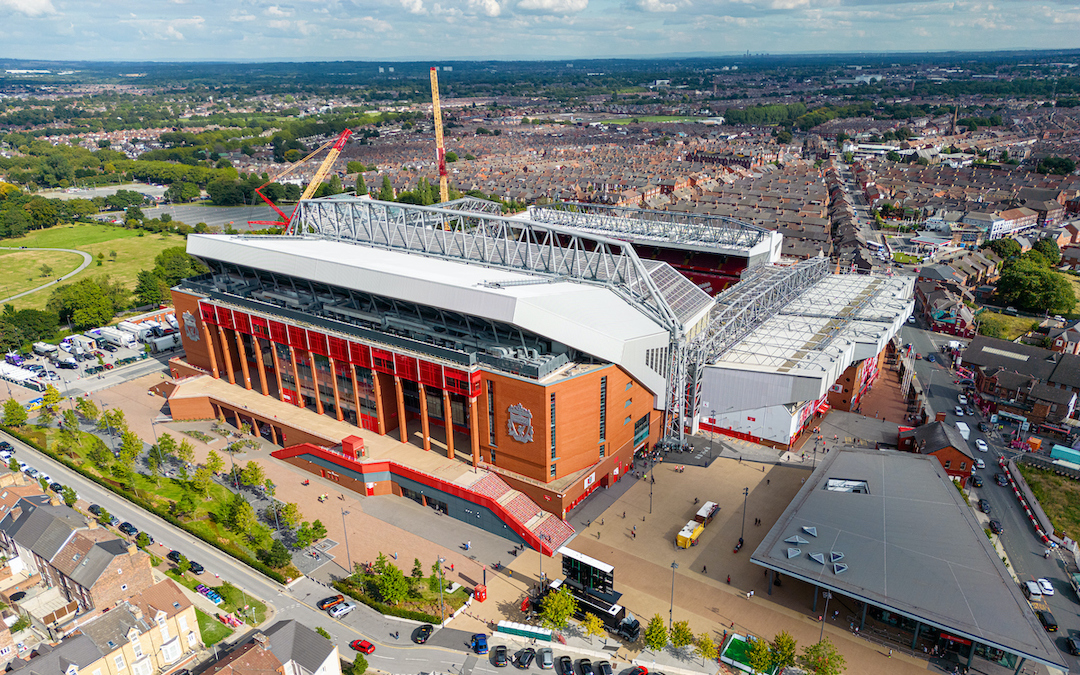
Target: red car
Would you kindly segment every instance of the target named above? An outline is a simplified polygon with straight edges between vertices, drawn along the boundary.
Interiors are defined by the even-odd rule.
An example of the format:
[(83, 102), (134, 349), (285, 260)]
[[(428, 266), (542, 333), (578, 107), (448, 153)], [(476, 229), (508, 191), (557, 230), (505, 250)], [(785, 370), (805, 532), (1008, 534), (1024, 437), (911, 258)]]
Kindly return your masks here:
[(375, 650), (375, 646), (367, 640), (362, 640), (358, 639), (351, 642), (350, 644), (351, 648), (364, 654), (370, 654)]

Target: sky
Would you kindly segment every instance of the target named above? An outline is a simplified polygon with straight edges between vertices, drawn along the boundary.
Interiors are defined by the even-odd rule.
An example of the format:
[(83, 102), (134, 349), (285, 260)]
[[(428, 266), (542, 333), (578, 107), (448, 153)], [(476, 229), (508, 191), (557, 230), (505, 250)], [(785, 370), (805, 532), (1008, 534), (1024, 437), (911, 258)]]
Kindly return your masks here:
[(1080, 48), (1080, 0), (321, 0), (0, 0), (0, 58), (119, 61), (270, 60), (308, 61), (325, 60), (540, 59), (625, 57), (697, 53), (710, 54), (880, 51), (917, 51)]

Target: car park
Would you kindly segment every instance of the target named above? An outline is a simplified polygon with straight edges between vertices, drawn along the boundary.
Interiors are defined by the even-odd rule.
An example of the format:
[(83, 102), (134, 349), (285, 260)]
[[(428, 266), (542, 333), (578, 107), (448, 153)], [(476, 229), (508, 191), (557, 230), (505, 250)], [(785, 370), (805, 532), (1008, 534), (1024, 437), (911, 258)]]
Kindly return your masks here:
[(986, 441), (982, 439), (976, 439), (975, 443), (977, 448), (981, 452), (988, 452), (988, 447)]
[(954, 411), (955, 415), (959, 417), (963, 417), (965, 413), (964, 412), (963, 408), (959, 406), (955, 406)]
[(571, 657), (563, 655), (557, 659), (558, 667), (558, 675), (574, 675), (573, 663)]
[(1047, 610), (1038, 610), (1036, 614), (1040, 622), (1047, 632), (1056, 632), (1058, 629), (1058, 625), (1055, 618), (1051, 612)]
[(414, 634), (413, 641), (418, 644), (425, 644), (435, 630), (431, 624), (424, 624), (418, 628)]
[(344, 617), (355, 609), (357, 605), (351, 602), (345, 602), (334, 607), (329, 610), (329, 615), (333, 618), (338, 619)]
[(518, 669), (526, 670), (530, 668), (535, 658), (535, 650), (531, 647), (527, 647), (518, 653), (515, 665)]
[(999, 534), (1003, 533), (1003, 528), (1000, 522), (996, 520), (989, 520), (989, 528), (993, 534)]
[(983, 481), (981, 477), (977, 475), (973, 475), (971, 480), (972, 482), (972, 487), (979, 488), (983, 487)]
[(351, 648), (363, 654), (369, 654), (374, 653), (375, 647), (370, 641), (358, 639), (352, 641), (350, 644)]
[(316, 605), (320, 610), (327, 610), (345, 601), (343, 595), (335, 595), (319, 601)]
[(487, 636), (484, 634), (474, 634), (470, 641), (470, 646), (474, 653), (480, 655), (487, 654), (489, 649), (488, 645)]
[(499, 667), (505, 667), (508, 663), (508, 651), (506, 645), (497, 645), (493, 651), (492, 661), (494, 666)]
[(554, 665), (554, 657), (552, 649), (547, 647), (537, 650), (537, 657), (536, 661), (539, 668), (545, 670), (553, 669)]
[(1040, 578), (1035, 582), (1038, 583), (1043, 596), (1053, 596), (1055, 593), (1054, 587), (1048, 579), (1044, 578)]
[(979, 504), (980, 510), (984, 513), (989, 514), (991, 510), (990, 502), (986, 499), (980, 499)]

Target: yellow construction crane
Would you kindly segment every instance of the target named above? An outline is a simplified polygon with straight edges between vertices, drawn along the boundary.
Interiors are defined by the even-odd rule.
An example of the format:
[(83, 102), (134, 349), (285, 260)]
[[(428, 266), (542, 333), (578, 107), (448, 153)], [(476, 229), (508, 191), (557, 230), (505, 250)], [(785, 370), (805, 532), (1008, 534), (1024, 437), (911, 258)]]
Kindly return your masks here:
[(433, 108), (433, 113), (437, 151), (437, 157), (439, 173), (440, 202), (444, 203), (449, 201), (448, 176), (446, 167), (444, 137), (439, 95), (437, 67), (430, 67), (430, 74)]

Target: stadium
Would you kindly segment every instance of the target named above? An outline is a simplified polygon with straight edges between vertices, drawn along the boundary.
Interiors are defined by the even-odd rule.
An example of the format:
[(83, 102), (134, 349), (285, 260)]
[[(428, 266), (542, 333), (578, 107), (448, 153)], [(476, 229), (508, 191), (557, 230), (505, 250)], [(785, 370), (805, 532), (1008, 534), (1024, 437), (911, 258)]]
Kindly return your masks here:
[[(783, 446), (796, 440), (846, 370), (877, 362), (911, 310), (910, 280), (831, 273), (825, 258), (782, 265), (779, 235), (727, 219), (559, 203), (506, 217), (490, 202), (467, 198), (429, 208), (340, 195), (300, 202), (288, 236), (190, 235), (187, 251), (207, 264), (211, 273), (183, 281), (172, 292), (187, 355), (171, 362), (173, 377), (167, 392), (173, 419), (224, 417), (285, 447), (274, 455), (367, 494), (399, 494), (550, 553), (574, 534), (562, 520), (590, 493), (624, 477), (637, 455), (662, 441), (679, 444), (702, 428)], [(671, 261), (722, 282), (736, 275), (743, 280), (713, 297), (709, 279), (681, 273)], [(748, 417), (766, 421), (751, 430), (735, 420)]]

